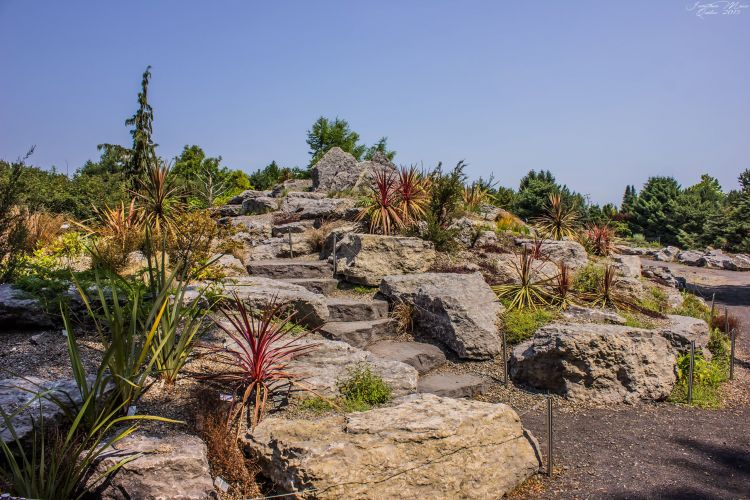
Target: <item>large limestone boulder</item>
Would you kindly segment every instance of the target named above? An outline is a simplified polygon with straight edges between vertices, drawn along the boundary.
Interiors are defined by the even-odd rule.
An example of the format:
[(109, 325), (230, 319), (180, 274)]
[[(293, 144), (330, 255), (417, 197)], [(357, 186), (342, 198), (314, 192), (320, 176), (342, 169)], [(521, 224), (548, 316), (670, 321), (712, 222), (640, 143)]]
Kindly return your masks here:
[(290, 193), (280, 202), (280, 210), (285, 214), (300, 219), (340, 219), (349, 217), (357, 211), (355, 207), (355, 200), (348, 198), (329, 198), (309, 197), (317, 193)]
[(288, 370), (298, 376), (301, 382), (308, 388), (313, 390), (316, 394), (328, 397), (335, 397), (339, 395), (337, 383), (348, 378), (351, 371), (358, 366), (367, 366), (384, 380), (391, 389), (394, 396), (400, 396), (414, 393), (417, 389), (417, 381), (418, 373), (416, 369), (402, 362), (380, 358), (369, 352), (350, 345), (345, 342), (321, 339), (302, 338), (296, 342), (300, 345), (314, 344), (313, 348), (304, 352), (289, 362)]
[(743, 254), (735, 254), (732, 261), (730, 270), (741, 271), (750, 271), (750, 256)]
[(592, 324), (557, 324), (546, 325), (538, 330), (532, 339), (518, 345), (513, 351), (510, 362), (510, 374), (515, 382), (538, 389), (550, 391), (578, 401), (588, 401), (598, 403), (632, 403), (642, 400), (663, 400), (669, 395), (676, 381), (675, 370), (676, 352), (672, 345), (659, 332), (616, 325)]
[(272, 193), (269, 191), (247, 190), (234, 197), (230, 199), (227, 203), (229, 205), (241, 205), (247, 200), (252, 198), (265, 197), (270, 197)]
[(432, 243), (418, 238), (398, 236), (390, 236), (367, 234), (346, 233), (337, 244), (337, 272), (346, 280), (350, 282), (370, 286), (378, 286), (385, 276), (402, 274), (419, 273), (427, 271), (436, 260), (436, 253)]
[(280, 197), (286, 194), (294, 192), (309, 192), (312, 188), (312, 179), (290, 179), (283, 182), (274, 187), (271, 193), (271, 196), (276, 197)]
[(681, 250), (677, 247), (672, 246), (668, 246), (653, 253), (654, 260), (665, 262), (673, 262)]
[(449, 347), (461, 358), (472, 359), (489, 359), (500, 353), (501, 343), (497, 325), (498, 317), (504, 308), (480, 273), (464, 274), (442, 273), (385, 276), (380, 285), (380, 293), (393, 302), (403, 302), (414, 306), (414, 332), (420, 337), (434, 340)]
[(97, 473), (101, 473), (129, 456), (141, 455), (127, 463), (108, 479), (106, 483), (97, 489), (97, 498), (112, 500), (142, 499), (147, 500), (167, 499), (174, 500), (199, 500), (216, 498), (208, 462), (206, 446), (198, 437), (186, 434), (177, 434), (166, 436), (155, 436), (137, 433), (127, 437), (103, 452), (96, 466)]
[(3, 329), (10, 327), (34, 329), (41, 329), (53, 326), (52, 320), (46, 312), (40, 301), (33, 297), (9, 284), (0, 284), (0, 324), (3, 324)]
[(674, 349), (681, 353), (688, 353), (690, 348), (691, 341), (695, 341), (696, 349), (701, 349), (707, 359), (711, 359), (711, 354), (708, 349), (708, 345), (710, 338), (709, 327), (707, 323), (703, 320), (685, 316), (673, 315), (668, 315), (669, 322), (667, 326), (659, 329), (659, 333), (670, 342)]
[[(586, 250), (581, 244), (574, 241), (566, 240), (542, 240), (540, 252), (542, 259), (546, 259), (554, 263), (564, 262), (569, 268), (574, 270), (585, 266), (588, 262), (588, 256)], [(518, 244), (529, 249), (534, 245), (534, 241), (529, 239), (516, 239)]]
[(419, 394), (400, 399), (395, 406), (345, 415), (333, 415), (318, 420), (266, 418), (244, 440), (246, 450), (281, 492), (303, 492), (296, 497), (324, 499), (354, 498), (361, 499), (412, 498), (418, 499), (500, 498), (538, 471), (541, 464), (538, 444), (522, 426), (518, 415), (508, 405), (445, 398), (429, 394)]
[(706, 260), (702, 253), (696, 251), (688, 250), (687, 251), (683, 251), (677, 254), (676, 259), (679, 263), (690, 266), (702, 267), (706, 264)]
[(307, 235), (298, 233), (289, 235), (269, 238), (255, 242), (251, 247), (246, 247), (242, 259), (246, 264), (252, 261), (294, 257), (298, 257), (304, 255), (309, 255), (315, 252)]
[(358, 163), (355, 157), (338, 147), (334, 147), (329, 150), (313, 167), (311, 171), (312, 183), (312, 190), (326, 193), (344, 191), (353, 188), (359, 179), (361, 172), (361, 167)]
[(461, 217), (453, 222), (449, 228), (456, 231), (456, 235), (455, 239), (466, 248), (472, 247), (483, 231), (491, 230), (492, 226), (485, 220), (480, 220), (468, 217)]
[(279, 207), (279, 200), (276, 198), (264, 196), (254, 197), (244, 200), (242, 204), (242, 212), (249, 215), (254, 214), (263, 214), (276, 211)]
[[(214, 285), (214, 290), (228, 297), (235, 293), (246, 303), (251, 307), (258, 308), (265, 306), (270, 300), (275, 299), (277, 303), (287, 304), (295, 314), (293, 320), (297, 323), (313, 327), (320, 326), (328, 320), (329, 313), (326, 301), (324, 296), (309, 291), (302, 286), (278, 280), (253, 276), (244, 276), (218, 283)], [(206, 284), (198, 283), (188, 286), (185, 295), (185, 301), (195, 300), (199, 289), (205, 288)]]
[(228, 223), (235, 227), (237, 232), (248, 236), (239, 236), (237, 239), (244, 241), (249, 241), (267, 238), (272, 236), (273, 218), (273, 214), (266, 214), (262, 215), (250, 215), (235, 217), (228, 219)]
[(651, 279), (657, 283), (668, 287), (677, 288), (684, 285), (684, 278), (675, 277), (670, 269), (665, 266), (645, 265), (642, 269), (642, 276)]

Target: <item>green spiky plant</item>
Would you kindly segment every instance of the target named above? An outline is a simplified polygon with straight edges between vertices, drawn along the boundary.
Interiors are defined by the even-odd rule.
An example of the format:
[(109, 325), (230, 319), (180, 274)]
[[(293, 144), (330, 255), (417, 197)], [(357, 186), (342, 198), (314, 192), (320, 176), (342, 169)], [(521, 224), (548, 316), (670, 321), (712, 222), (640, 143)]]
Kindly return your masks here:
[(545, 238), (556, 240), (561, 240), (566, 237), (571, 238), (575, 238), (577, 229), (579, 222), (579, 216), (578, 211), (575, 207), (567, 206), (558, 192), (550, 194), (545, 213), (536, 219), (535, 223), (538, 230)]
[(534, 266), (535, 261), (532, 254), (528, 249), (524, 248), (518, 257), (518, 262), (514, 262), (514, 266), (516, 274), (516, 283), (498, 285), (491, 287), (500, 298), (506, 300), (508, 309), (534, 309), (549, 304), (549, 295), (545, 288), (550, 282), (549, 278), (539, 278), (539, 269)]

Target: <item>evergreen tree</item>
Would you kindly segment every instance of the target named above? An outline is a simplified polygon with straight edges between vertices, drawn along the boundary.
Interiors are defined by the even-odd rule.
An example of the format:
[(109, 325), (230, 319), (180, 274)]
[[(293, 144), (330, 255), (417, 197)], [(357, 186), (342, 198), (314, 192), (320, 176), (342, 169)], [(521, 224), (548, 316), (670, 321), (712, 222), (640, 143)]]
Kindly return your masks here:
[(357, 160), (361, 159), (367, 148), (362, 144), (358, 144), (359, 138), (359, 134), (351, 130), (347, 121), (337, 117), (333, 121), (321, 116), (307, 133), (307, 143), (310, 148), (309, 152), (311, 156), (310, 168), (329, 150), (334, 147), (339, 147), (344, 151), (353, 155)]
[(382, 137), (376, 144), (368, 148), (364, 155), (364, 160), (372, 160), (376, 152), (383, 153), (388, 159), (388, 160), (392, 161), (397, 152), (387, 149), (387, 137)]
[(628, 185), (625, 190), (622, 201), (620, 209), (620, 213), (626, 216), (626, 217), (632, 215), (633, 208), (637, 200), (637, 193), (635, 187), (636, 186)]
[(126, 126), (132, 126), (131, 135), (133, 139), (133, 143), (126, 173), (130, 176), (131, 183), (135, 184), (140, 177), (147, 172), (149, 167), (156, 164), (155, 144), (152, 140), (152, 130), (154, 114), (153, 109), (148, 101), (148, 87), (151, 75), (151, 66), (148, 66), (142, 77), (141, 90), (138, 95), (139, 108), (134, 115), (125, 122)]
[(538, 171), (532, 170), (521, 179), (518, 192), (515, 197), (515, 202), (513, 210), (519, 217), (529, 220), (545, 213), (550, 194), (559, 193), (564, 204), (569, 207), (581, 208), (585, 205), (583, 197), (579, 194), (571, 192), (568, 187), (557, 183), (553, 174), (548, 170)]
[(677, 232), (674, 225), (675, 217), (674, 211), (677, 199), (680, 194), (680, 186), (673, 177), (650, 177), (644, 187), (633, 207), (630, 222), (633, 232), (642, 234), (648, 238), (659, 238), (663, 244), (677, 244)]
[(707, 236), (714, 239), (713, 245), (722, 246), (731, 252), (741, 252), (746, 253), (750, 252), (750, 169), (742, 172), (739, 177), (740, 189), (729, 193), (726, 197), (724, 208), (720, 213), (709, 218), (706, 225)]
[(713, 244), (713, 237), (706, 232), (706, 225), (709, 220), (721, 213), (725, 196), (718, 181), (709, 175), (703, 174), (700, 182), (684, 190), (678, 197), (674, 203), (674, 224), (677, 229), (677, 238), (682, 247), (695, 248)]

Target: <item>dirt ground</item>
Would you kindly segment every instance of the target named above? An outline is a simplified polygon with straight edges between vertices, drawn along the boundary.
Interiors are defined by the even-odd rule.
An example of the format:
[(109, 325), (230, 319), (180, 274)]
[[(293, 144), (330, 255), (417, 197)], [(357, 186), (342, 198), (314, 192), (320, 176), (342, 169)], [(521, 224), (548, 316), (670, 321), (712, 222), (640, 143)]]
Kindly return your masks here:
[[(517, 498), (594, 498), (637, 499), (750, 498), (750, 352), (750, 273), (742, 273), (689, 267), (677, 264), (666, 264), (676, 275), (685, 277), (689, 285), (709, 301), (715, 292), (717, 306), (726, 307), (743, 321), (743, 330), (738, 338), (734, 380), (726, 384), (724, 395), (727, 402), (723, 409), (699, 409), (666, 403), (625, 406), (614, 409), (581, 409), (565, 407), (556, 412), (554, 430), (554, 476), (550, 479), (540, 475), (513, 496)], [(546, 412), (532, 411), (522, 416), (523, 423), (540, 440), (546, 460)]]

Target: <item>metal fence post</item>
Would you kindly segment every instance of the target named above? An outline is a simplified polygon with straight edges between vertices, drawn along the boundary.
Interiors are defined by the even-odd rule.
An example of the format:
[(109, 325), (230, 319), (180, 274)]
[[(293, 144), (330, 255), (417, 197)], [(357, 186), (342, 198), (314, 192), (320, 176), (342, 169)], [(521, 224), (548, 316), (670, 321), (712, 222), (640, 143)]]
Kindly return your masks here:
[(728, 337), (729, 333), (729, 320), (728, 309), (729, 308), (725, 307), (725, 327), (724, 332)]
[(729, 380), (733, 380), (734, 371), (735, 353), (735, 349), (736, 329), (733, 329), (731, 333), (730, 362), (730, 371)]
[(690, 348), (689, 368), (688, 385), (688, 404), (692, 406), (693, 392), (693, 381), (694, 367), (695, 345), (695, 341), (691, 341)]
[(715, 310), (715, 292), (714, 294), (713, 292), (711, 301), (710, 318), (710, 323), (714, 322), (713, 321)]
[(337, 233), (333, 232), (333, 248), (332, 252), (333, 258), (333, 275), (335, 278), (337, 271), (337, 257), (336, 253), (337, 241)]
[(293, 258), (293, 249), (292, 234), (291, 227), (289, 227), (288, 230), (288, 239), (289, 243), (290, 257)]
[(552, 398), (549, 394), (547, 397), (547, 420), (548, 442), (548, 453), (547, 476), (550, 477), (552, 476), (553, 468), (553, 415), (552, 408), (553, 410)]
[(508, 375), (507, 352), (507, 344), (506, 333), (503, 329), (502, 336), (502, 349), (503, 363), (504, 385), (508, 386)]

